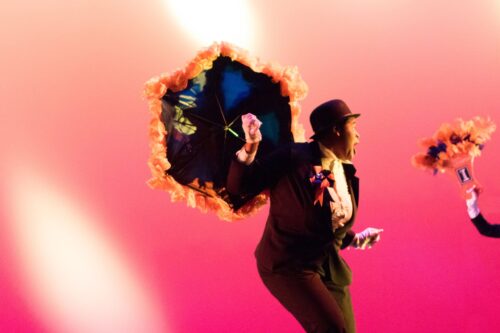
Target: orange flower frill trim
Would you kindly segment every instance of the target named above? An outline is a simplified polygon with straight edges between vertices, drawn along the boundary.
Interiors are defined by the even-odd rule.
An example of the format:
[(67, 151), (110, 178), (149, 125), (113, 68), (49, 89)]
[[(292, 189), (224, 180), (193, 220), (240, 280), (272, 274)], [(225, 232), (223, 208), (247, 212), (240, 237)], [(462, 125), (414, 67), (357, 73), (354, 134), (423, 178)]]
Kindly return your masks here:
[(235, 212), (227, 202), (218, 197), (210, 197), (176, 182), (174, 178), (165, 172), (171, 167), (167, 157), (166, 137), (167, 132), (161, 119), (162, 105), (161, 99), (168, 90), (176, 92), (186, 88), (189, 81), (204, 71), (212, 68), (213, 62), (220, 56), (226, 56), (250, 68), (254, 71), (271, 77), (273, 82), (280, 84), (282, 96), (288, 96), (292, 119), (291, 129), (295, 142), (305, 142), (305, 130), (298, 120), (301, 109), (299, 102), (307, 96), (308, 88), (299, 73), (297, 67), (285, 67), (275, 63), (263, 63), (257, 58), (252, 56), (246, 51), (226, 42), (213, 44), (209, 47), (198, 52), (195, 58), (182, 69), (178, 69), (171, 73), (164, 73), (154, 77), (146, 82), (143, 93), (148, 102), (151, 117), (149, 129), (149, 134), (151, 153), (148, 162), (153, 177), (147, 182), (152, 189), (160, 189), (170, 193), (172, 202), (186, 200), (188, 207), (196, 207), (203, 212), (214, 211), (220, 219), (231, 221), (241, 219), (253, 214), (266, 204), (269, 197), (268, 193), (261, 193)]
[(443, 173), (453, 165), (452, 159), (462, 157), (468, 155), (473, 158), (481, 155), (481, 151), (485, 143), (490, 140), (492, 134), (496, 129), (496, 125), (488, 118), (476, 117), (471, 120), (467, 121), (460, 119), (456, 119), (454, 123), (443, 123), (431, 138), (422, 138), (419, 142), (420, 146), (427, 152), (415, 154), (412, 158), (412, 164), (416, 167), (425, 170), (431, 171), (435, 174), (439, 172)]

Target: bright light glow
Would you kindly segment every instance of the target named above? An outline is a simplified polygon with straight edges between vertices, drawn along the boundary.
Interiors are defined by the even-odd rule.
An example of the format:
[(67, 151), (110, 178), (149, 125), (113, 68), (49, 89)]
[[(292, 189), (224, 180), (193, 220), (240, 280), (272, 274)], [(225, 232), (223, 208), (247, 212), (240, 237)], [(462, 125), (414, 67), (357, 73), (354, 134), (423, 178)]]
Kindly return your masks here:
[(497, 12), (498, 13), (500, 14), (500, 0), (497, 0), (495, 1)]
[(226, 41), (247, 49), (252, 49), (253, 47), (253, 16), (248, 0), (213, 0), (209, 1), (203, 0), (166, 0), (169, 11), (186, 31), (203, 46), (207, 46), (211, 44), (215, 41)]
[(57, 188), (42, 176), (24, 171), (10, 176), (9, 193), (13, 242), (19, 256), (17, 260), (25, 287), (26, 297), (50, 332), (99, 333), (122, 332), (167, 332), (159, 308), (151, 291), (139, 279), (117, 249), (116, 244), (99, 229), (97, 219), (80, 207), (76, 200), (71, 200), (71, 196)]

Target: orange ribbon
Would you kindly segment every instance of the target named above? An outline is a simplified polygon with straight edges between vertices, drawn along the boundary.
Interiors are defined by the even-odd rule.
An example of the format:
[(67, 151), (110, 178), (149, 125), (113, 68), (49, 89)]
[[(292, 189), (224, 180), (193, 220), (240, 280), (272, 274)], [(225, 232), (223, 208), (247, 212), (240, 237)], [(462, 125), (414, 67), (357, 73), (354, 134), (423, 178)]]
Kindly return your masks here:
[(330, 171), (326, 170), (322, 170), (321, 166), (313, 166), (313, 175), (309, 179), (311, 183), (315, 188), (314, 205), (319, 202), (322, 207), (324, 198), (324, 190), (329, 187), (333, 185), (334, 179), (333, 175)]

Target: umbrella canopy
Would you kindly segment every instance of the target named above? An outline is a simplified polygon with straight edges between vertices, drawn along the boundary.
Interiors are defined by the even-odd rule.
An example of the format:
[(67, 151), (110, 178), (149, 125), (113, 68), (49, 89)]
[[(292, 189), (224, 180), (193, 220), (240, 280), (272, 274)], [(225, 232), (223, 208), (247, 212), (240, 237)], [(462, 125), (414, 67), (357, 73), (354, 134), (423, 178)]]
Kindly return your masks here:
[(274, 64), (261, 64), (256, 58), (252, 58), (245, 52), (227, 43), (221, 43), (200, 52), (197, 57), (182, 70), (154, 78), (146, 84), (146, 93), (153, 116), (150, 133), (153, 153), (149, 163), (154, 175), (149, 184), (154, 188), (161, 188), (171, 192), (172, 200), (187, 199), (189, 205), (203, 210), (214, 209), (222, 219), (231, 220), (246, 216), (266, 202), (266, 194), (248, 198), (229, 196), (225, 186), (229, 165), (235, 153), (244, 143), (244, 134), (241, 128), (241, 115), (251, 112), (263, 122), (261, 129), (263, 139), (259, 147), (257, 159), (273, 151), (279, 146), (290, 142), (303, 140), (303, 130), (297, 120), (300, 111), (298, 100), (305, 96), (307, 87), (298, 74), (297, 69), (284, 67)]

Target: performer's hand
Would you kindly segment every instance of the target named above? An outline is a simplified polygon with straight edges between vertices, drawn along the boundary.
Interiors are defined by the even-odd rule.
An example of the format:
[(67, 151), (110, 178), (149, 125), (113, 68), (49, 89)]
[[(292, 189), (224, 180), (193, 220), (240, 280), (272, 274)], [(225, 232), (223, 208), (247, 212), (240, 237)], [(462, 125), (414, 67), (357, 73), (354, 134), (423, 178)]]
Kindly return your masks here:
[(261, 123), (256, 116), (250, 113), (241, 116), (242, 120), (242, 127), (245, 134), (245, 139), (246, 143), (236, 154), (238, 160), (242, 163), (246, 165), (250, 165), (254, 160), (257, 153), (258, 146), (260, 141), (262, 140), (262, 136), (260, 130)]
[(366, 247), (370, 248), (376, 243), (380, 240), (380, 235), (382, 231), (383, 233), (383, 229), (372, 228), (370, 227), (359, 233), (356, 233), (353, 240), (351, 244), (351, 246), (357, 249), (362, 249), (363, 251)]
[(262, 141), (262, 136), (260, 131), (260, 127), (262, 123), (256, 116), (250, 113), (241, 116), (242, 120), (242, 127), (245, 134), (246, 143), (256, 143)]
[(477, 202), (478, 202), (478, 195), (479, 191), (474, 187), (466, 191), (468, 192), (466, 193), (470, 194), (468, 199), (466, 201), (467, 211), (470, 218), (472, 219), (478, 216), (480, 212)]

